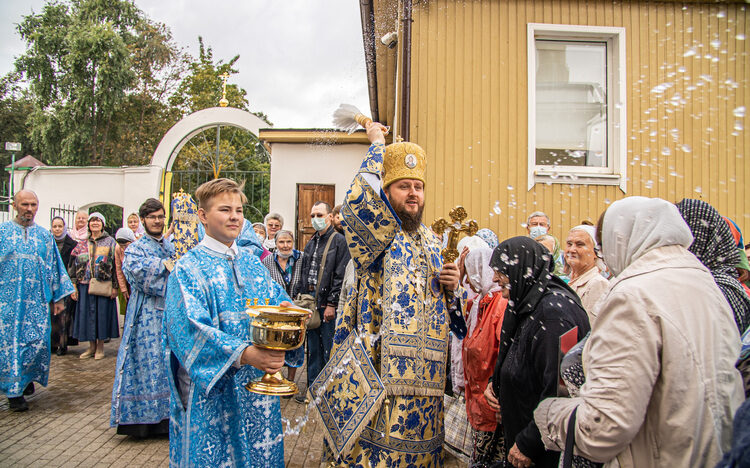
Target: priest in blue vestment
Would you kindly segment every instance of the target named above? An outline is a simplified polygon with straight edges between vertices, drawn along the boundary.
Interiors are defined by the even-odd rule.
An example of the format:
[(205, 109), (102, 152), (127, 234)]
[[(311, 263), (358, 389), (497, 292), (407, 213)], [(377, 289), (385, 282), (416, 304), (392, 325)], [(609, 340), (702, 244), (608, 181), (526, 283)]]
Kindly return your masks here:
[(0, 390), (8, 397), (10, 409), (17, 412), (28, 410), (28, 404), (23, 396), (33, 393), (35, 381), (46, 387), (48, 381), (50, 358), (50, 304), (54, 302), (53, 313), (58, 314), (64, 310), (63, 299), (74, 291), (51, 232), (33, 223), (38, 207), (38, 197), (30, 190), (21, 190), (15, 195), (13, 204), (17, 214), (16, 219), (0, 224)]
[(146, 234), (125, 249), (122, 270), (131, 288), (123, 334), (118, 353), (112, 397), (110, 426), (117, 427), (117, 434), (144, 437), (168, 433), (170, 393), (167, 378), (166, 366), (162, 349), (162, 335), (164, 306), (168, 278), (175, 250), (170, 241), (164, 238), (165, 211), (161, 201), (150, 198), (140, 206), (139, 215)]
[(283, 440), (279, 397), (254, 394), (245, 389), (245, 384), (267, 372), (278, 372), (284, 364), (284, 352), (261, 349), (252, 344), (249, 332), (250, 319), (245, 310), (247, 300), (262, 303), (290, 305), (288, 295), (271, 277), (256, 255), (248, 249), (238, 247), (236, 240), (243, 225), (242, 206), (246, 199), (237, 183), (228, 179), (216, 179), (202, 185), (196, 192), (199, 208), (198, 213), (206, 233), (202, 241), (178, 261), (168, 280), (164, 327), (166, 355), (171, 392), (170, 447), (170, 466), (194, 466), (283, 467)]

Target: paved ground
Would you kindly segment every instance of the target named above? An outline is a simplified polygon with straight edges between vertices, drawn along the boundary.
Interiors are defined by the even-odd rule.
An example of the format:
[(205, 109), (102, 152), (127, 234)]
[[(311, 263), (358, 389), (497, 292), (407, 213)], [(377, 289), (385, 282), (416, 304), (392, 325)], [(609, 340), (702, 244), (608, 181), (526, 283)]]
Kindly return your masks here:
[[(27, 398), (31, 409), (24, 413), (9, 412), (6, 398), (0, 396), (0, 467), (83, 467), (102, 466), (125, 467), (156, 467), (168, 465), (168, 439), (138, 440), (118, 435), (109, 425), (111, 392), (114, 378), (115, 362), (119, 339), (105, 345), (106, 358), (99, 361), (91, 359), (79, 360), (78, 355), (85, 350), (85, 346), (71, 347), (67, 356), (52, 356), (50, 379), (47, 389), (37, 386), (36, 394)], [(322, 428), (318, 418), (312, 417), (298, 434), (285, 437), (285, 459), (287, 467), (317, 467), (322, 453)], [(306, 407), (291, 400), (282, 399), (282, 415), (293, 422), (305, 415)], [(456, 459), (446, 456), (446, 467), (460, 467)], [(297, 376), (298, 383), (303, 378), (304, 373)]]

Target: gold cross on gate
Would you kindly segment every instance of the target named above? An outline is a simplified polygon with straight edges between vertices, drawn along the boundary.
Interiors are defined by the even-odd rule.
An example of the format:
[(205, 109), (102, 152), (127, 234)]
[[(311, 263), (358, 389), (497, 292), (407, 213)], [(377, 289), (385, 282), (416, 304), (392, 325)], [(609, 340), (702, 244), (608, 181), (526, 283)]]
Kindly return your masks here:
[(222, 89), (222, 97), (219, 103), (221, 107), (227, 107), (229, 103), (229, 102), (226, 97), (226, 91), (227, 81), (230, 76), (229, 73), (226, 73), (226, 72), (218, 76), (223, 80)]
[(470, 220), (465, 223), (462, 222), (467, 218), (467, 212), (462, 206), (458, 206), (449, 212), (452, 224), (447, 222), (444, 218), (438, 218), (432, 224), (432, 230), (439, 235), (443, 235), (447, 232), (448, 238), (447, 245), (441, 252), (445, 263), (449, 263), (453, 262), (459, 257), (459, 253), (457, 249), (457, 244), (461, 233), (465, 233), (468, 236), (473, 236), (478, 230), (478, 223), (474, 220)]

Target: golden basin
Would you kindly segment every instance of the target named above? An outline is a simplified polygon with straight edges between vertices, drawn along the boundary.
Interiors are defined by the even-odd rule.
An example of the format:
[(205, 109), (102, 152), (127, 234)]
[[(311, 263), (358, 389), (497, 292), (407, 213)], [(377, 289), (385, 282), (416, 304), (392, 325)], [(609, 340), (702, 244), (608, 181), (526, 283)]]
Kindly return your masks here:
[[(307, 320), (311, 312), (303, 308), (268, 305), (248, 305), (245, 312), (251, 317), (250, 334), (254, 346), (265, 349), (287, 351), (296, 349), (303, 345), (305, 339)], [(297, 393), (298, 389), (296, 384), (284, 378), (279, 371), (274, 374), (267, 373), (260, 378), (248, 383), (245, 388), (249, 391), (260, 394), (267, 395), (285, 396)]]

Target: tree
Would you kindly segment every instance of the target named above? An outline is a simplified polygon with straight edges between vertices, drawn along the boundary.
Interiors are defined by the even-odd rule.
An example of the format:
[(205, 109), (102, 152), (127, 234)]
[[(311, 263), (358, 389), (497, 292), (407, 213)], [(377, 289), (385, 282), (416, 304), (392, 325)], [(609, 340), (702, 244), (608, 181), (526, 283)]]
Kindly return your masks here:
[(27, 44), (27, 51), (15, 61), (17, 70), (28, 82), (33, 98), (33, 109), (29, 117), (30, 137), (37, 151), (47, 160), (56, 164), (88, 165), (115, 164), (137, 164), (146, 162), (162, 135), (179, 116), (179, 112), (170, 108), (168, 101), (185, 69), (184, 53), (175, 46), (167, 26), (150, 21), (130, 0), (69, 0), (65, 2), (45, 4), (41, 14), (32, 14), (24, 17), (18, 26), (18, 32)]
[[(28, 91), (21, 88), (17, 83), (17, 76), (10, 74), (0, 79), (0, 144), (7, 142), (21, 142), (23, 153), (15, 155), (18, 159), (24, 154), (32, 153), (32, 145), (29, 136), (29, 127), (26, 119), (33, 109), (32, 100)], [(0, 167), (4, 167), (11, 163), (11, 155), (4, 151), (0, 151)]]

